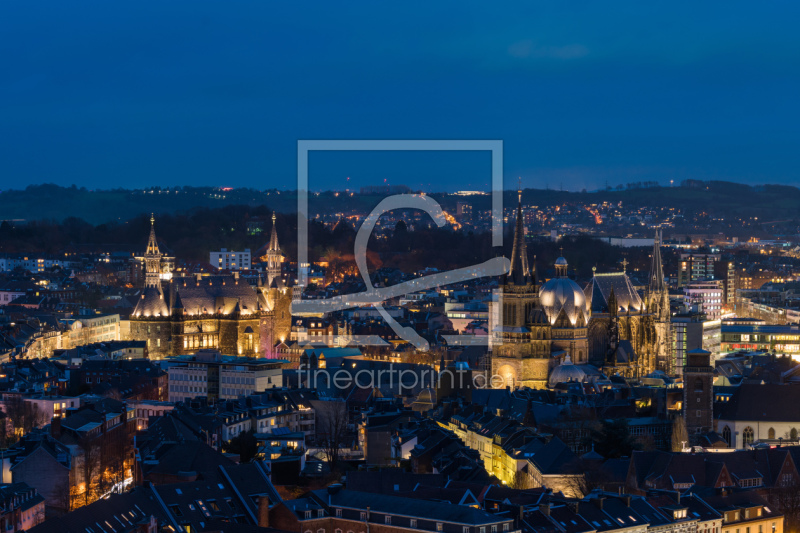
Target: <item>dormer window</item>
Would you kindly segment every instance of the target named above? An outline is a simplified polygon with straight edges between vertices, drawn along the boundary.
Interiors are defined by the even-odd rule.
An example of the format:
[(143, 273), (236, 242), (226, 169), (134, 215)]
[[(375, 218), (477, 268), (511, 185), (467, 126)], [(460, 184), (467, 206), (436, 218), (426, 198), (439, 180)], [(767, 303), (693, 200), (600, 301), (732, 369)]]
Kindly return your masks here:
[(305, 517), (306, 519), (310, 519), (311, 517), (311, 512), (312, 511), (309, 510), (305, 511)]

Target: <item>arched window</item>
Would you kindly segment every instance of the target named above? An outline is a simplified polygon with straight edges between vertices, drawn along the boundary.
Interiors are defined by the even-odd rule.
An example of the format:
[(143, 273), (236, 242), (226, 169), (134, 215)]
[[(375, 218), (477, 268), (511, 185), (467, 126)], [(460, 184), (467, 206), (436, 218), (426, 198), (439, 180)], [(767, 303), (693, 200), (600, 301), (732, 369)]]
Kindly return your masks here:
[(775, 432), (774, 428), (769, 428), (768, 433), (768, 439), (773, 440), (775, 439)]
[(749, 426), (744, 429), (743, 434), (743, 443), (745, 446), (752, 443), (754, 439), (754, 430)]
[(695, 387), (695, 392), (702, 392), (704, 387), (702, 378), (697, 377), (699, 378), (696, 378), (694, 383)]
[(731, 430), (727, 425), (723, 428), (722, 432), (722, 436), (723, 438), (727, 443), (729, 447), (732, 445), (731, 440)]
[(798, 432), (796, 428), (792, 428), (790, 432), (790, 438), (793, 440), (797, 440), (798, 434)]

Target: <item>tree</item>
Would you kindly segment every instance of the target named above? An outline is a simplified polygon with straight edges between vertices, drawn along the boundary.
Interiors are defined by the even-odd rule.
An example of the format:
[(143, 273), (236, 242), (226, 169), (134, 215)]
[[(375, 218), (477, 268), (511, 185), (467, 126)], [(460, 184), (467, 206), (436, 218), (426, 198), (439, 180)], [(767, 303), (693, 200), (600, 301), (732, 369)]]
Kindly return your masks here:
[(517, 470), (514, 475), (510, 484), (509, 485), (510, 488), (518, 490), (526, 490), (532, 488), (532, 482), (530, 476), (523, 470)]
[(240, 463), (246, 463), (252, 461), (256, 456), (258, 452), (258, 444), (255, 435), (255, 431), (253, 429), (241, 433), (230, 440), (225, 447), (225, 452), (238, 454), (240, 458)]
[(600, 427), (591, 431), (589, 439), (594, 445), (595, 451), (607, 459), (614, 458), (618, 458), (631, 455), (633, 451), (639, 449), (638, 445), (630, 434), (627, 419), (604, 420), (601, 422)]
[(688, 432), (686, 426), (685, 419), (681, 416), (676, 416), (673, 422), (671, 441), (671, 451), (676, 452), (681, 452), (685, 446), (689, 444)]
[(596, 460), (579, 458), (567, 467), (568, 475), (563, 476), (563, 492), (569, 497), (581, 498), (587, 495), (594, 490), (599, 488), (603, 488), (604, 481), (607, 480), (607, 473), (602, 472), (602, 460)]
[(328, 464), (331, 471), (335, 469), (339, 460), (341, 449), (347, 432), (348, 418), (348, 414), (345, 402), (341, 400), (334, 400), (319, 403), (317, 409), (316, 417), (319, 441)]
[(779, 510), (784, 515), (786, 522), (783, 530), (790, 531), (797, 531), (800, 524), (800, 481), (796, 476), (792, 475), (791, 480), (781, 479), (769, 492), (769, 499)]

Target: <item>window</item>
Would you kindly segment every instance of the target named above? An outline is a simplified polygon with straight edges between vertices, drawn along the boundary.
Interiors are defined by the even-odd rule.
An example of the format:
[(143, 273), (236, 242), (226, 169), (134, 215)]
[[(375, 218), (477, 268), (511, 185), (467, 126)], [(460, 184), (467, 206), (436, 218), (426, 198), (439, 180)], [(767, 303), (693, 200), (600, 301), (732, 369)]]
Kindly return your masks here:
[(305, 511), (305, 517), (306, 519), (310, 519), (311, 517), (311, 512), (312, 511), (309, 510)]
[(754, 430), (749, 426), (747, 426), (743, 431), (743, 443), (745, 446), (752, 443), (754, 439)]
[(768, 431), (768, 439), (774, 440), (775, 438), (775, 429), (770, 427)]
[(722, 433), (722, 435), (723, 439), (727, 442), (728, 446), (732, 446), (731, 437), (731, 430), (727, 425), (723, 428)]
[(390, 525), (391, 523), (391, 517), (390, 515), (386, 515), (385, 518), (385, 524)]
[(440, 532), (443, 531), (443, 525), (441, 522), (437, 522), (436, 525), (436, 531)]
[(503, 531), (508, 533), (510, 525), (509, 523), (504, 523), (503, 526)]
[[(366, 519), (366, 512), (361, 512), (360, 515), (360, 520), (365, 521)], [(341, 533), (340, 531), (337, 533)]]
[(324, 516), (324, 511), (323, 509), (319, 509), (317, 512), (317, 517), (320, 518)]
[(411, 519), (410, 522), (410, 527), (412, 528), (416, 528), (417, 526), (417, 520), (415, 519)]
[(462, 533), (469, 533), (469, 527), (465, 527), (467, 526), (463, 527), (462, 531), (464, 532)]
[(491, 532), (493, 533), (497, 533), (497, 525), (495, 524), (491, 526)]
[(342, 510), (341, 508), (337, 508), (335, 512), (335, 513), (337, 517), (341, 517), (342, 515)]

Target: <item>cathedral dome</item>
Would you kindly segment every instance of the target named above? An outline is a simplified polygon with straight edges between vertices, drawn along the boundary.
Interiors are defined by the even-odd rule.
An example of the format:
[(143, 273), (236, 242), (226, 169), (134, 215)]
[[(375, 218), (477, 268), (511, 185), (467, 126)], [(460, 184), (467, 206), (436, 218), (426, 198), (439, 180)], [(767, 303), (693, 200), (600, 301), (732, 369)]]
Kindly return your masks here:
[(558, 276), (545, 283), (541, 288), (539, 293), (541, 304), (551, 324), (555, 322), (559, 314), (563, 309), (572, 324), (576, 322), (580, 313), (587, 311), (586, 296), (577, 283), (566, 277), (567, 261), (561, 256), (556, 262)]
[(562, 363), (553, 370), (549, 379), (549, 385), (552, 387), (560, 383), (571, 382), (582, 382), (586, 380), (586, 374), (580, 367), (573, 364), (568, 354)]

